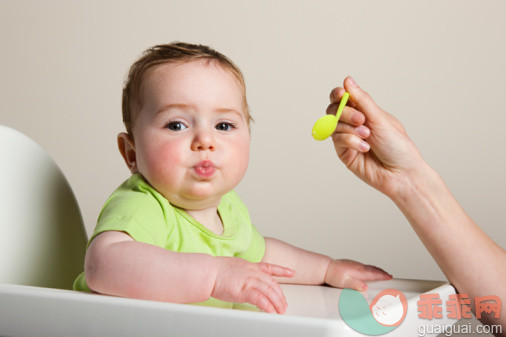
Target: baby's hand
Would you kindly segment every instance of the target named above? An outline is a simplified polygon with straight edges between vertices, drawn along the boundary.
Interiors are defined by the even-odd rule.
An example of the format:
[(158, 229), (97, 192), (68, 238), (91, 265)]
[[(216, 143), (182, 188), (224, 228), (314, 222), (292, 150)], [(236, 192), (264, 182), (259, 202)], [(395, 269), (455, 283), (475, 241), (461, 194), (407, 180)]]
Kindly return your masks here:
[(273, 276), (280, 277), (293, 277), (296, 272), (292, 269), (272, 264), (264, 263), (252, 263), (240, 258), (230, 257), (217, 257), (219, 266), (217, 275), (211, 296), (218, 299), (229, 302), (248, 303), (252, 304), (269, 313), (283, 313), (286, 311), (287, 303), (281, 288), (278, 283), (274, 280)]
[(350, 288), (359, 291), (363, 291), (367, 290), (367, 285), (364, 281), (384, 280), (388, 280), (392, 278), (392, 275), (377, 267), (371, 265), (367, 265), (351, 260), (333, 260), (328, 267), (325, 278), (325, 283), (334, 287), (343, 288)]

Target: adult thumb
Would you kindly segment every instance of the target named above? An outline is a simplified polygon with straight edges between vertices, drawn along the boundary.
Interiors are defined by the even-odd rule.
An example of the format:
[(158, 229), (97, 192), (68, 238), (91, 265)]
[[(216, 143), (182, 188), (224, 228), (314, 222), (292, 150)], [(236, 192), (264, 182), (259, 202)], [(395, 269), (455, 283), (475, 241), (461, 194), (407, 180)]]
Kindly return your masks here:
[(374, 101), (370, 95), (365, 91), (361, 88), (358, 85), (351, 76), (347, 76), (344, 81), (344, 87), (346, 91), (350, 94), (350, 98), (355, 104), (359, 111), (365, 114), (366, 120), (373, 122), (379, 122), (379, 119), (384, 112), (381, 109)]

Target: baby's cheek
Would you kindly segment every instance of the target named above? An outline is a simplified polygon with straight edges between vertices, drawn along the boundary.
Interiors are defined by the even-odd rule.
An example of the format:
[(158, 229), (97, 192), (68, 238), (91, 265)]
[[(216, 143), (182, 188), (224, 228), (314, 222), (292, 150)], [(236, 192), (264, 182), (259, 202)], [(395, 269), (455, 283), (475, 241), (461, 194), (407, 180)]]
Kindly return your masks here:
[(150, 153), (150, 166), (152, 169), (152, 174), (156, 176), (157, 180), (165, 180), (172, 181), (178, 178), (181, 173), (181, 169), (184, 164), (184, 157), (177, 144), (164, 144), (163, 146), (159, 146)]
[(242, 141), (235, 144), (236, 146), (230, 147), (230, 165), (235, 174), (241, 176), (239, 179), (244, 175), (247, 169), (249, 161), (249, 142)]

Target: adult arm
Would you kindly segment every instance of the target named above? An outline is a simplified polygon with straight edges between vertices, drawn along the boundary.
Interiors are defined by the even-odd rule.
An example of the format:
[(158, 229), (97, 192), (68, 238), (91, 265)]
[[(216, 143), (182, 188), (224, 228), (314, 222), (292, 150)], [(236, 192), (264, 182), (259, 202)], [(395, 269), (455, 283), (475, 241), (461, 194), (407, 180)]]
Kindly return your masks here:
[[(498, 296), (502, 301), (506, 299), (506, 252), (481, 230), (477, 224), (465, 213), (446, 186), (440, 176), (424, 161), (413, 143), (407, 135), (401, 123), (394, 117), (378, 107), (371, 97), (356, 84), (349, 76), (344, 83), (344, 88), (336, 88), (331, 93), (331, 103), (326, 113), (333, 113), (345, 90), (350, 93), (351, 101), (342, 116), (343, 120), (332, 136), (336, 151), (340, 159), (355, 175), (393, 200), (409, 221), (415, 231), (450, 282), (455, 286), (458, 292), (469, 294), (474, 311), (474, 298), (489, 295)], [(492, 319), (490, 314), (482, 316), (482, 322), (486, 324), (500, 324), (506, 329), (506, 313), (502, 311), (499, 319)]]

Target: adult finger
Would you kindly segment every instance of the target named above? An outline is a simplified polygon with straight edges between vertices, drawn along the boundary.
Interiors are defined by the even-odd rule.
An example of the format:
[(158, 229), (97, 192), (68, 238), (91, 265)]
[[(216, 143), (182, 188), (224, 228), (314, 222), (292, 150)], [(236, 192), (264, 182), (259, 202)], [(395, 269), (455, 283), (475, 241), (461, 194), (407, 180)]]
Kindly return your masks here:
[(344, 82), (344, 86), (346, 91), (350, 93), (350, 100), (356, 105), (357, 109), (364, 113), (367, 119), (374, 123), (379, 123), (383, 117), (384, 113), (381, 108), (377, 105), (369, 94), (358, 86), (351, 76), (347, 76)]
[[(363, 124), (365, 121), (365, 115), (361, 112), (351, 107), (346, 106), (343, 110), (339, 120), (339, 124), (342, 121), (350, 124), (358, 126)], [(337, 103), (332, 103), (327, 107), (326, 114), (331, 114), (335, 115), (337, 111), (339, 104)]]
[(335, 147), (340, 148), (349, 148), (361, 152), (365, 152), (369, 151), (370, 145), (366, 142), (362, 140), (357, 136), (353, 134), (347, 133), (334, 133), (332, 136)]
[(339, 122), (334, 132), (335, 133), (346, 133), (353, 134), (357, 136), (362, 139), (367, 139), (370, 135), (370, 129), (365, 126), (366, 125), (361, 125), (357, 127), (351, 125), (343, 122)]
[[(332, 90), (330, 94), (330, 102), (333, 103), (340, 103), (340, 101), (346, 91), (345, 89), (341, 87), (337, 87)], [(354, 101), (348, 100), (347, 105), (353, 107), (355, 107)]]

